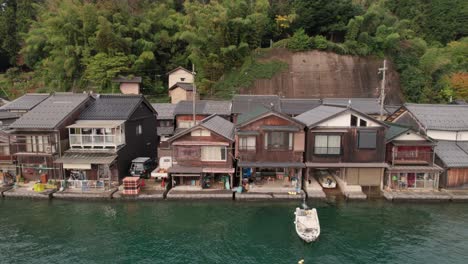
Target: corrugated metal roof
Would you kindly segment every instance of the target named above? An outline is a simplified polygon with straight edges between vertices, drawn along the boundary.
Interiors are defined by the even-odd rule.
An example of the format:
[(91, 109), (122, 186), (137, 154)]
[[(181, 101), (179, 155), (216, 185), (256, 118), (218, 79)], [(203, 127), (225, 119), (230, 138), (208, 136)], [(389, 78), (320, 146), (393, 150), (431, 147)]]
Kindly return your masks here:
[(297, 115), (301, 114), (318, 106), (322, 103), (320, 99), (306, 99), (286, 98), (282, 98), (280, 99), (281, 105), (281, 112), (288, 115)]
[(454, 167), (468, 167), (468, 142), (442, 141), (438, 141), (435, 150), (436, 154), (448, 168)]
[(76, 121), (76, 123), (66, 127), (68, 128), (114, 128), (121, 125), (126, 121), (123, 120), (80, 120)]
[(9, 110), (28, 111), (32, 109), (51, 95), (49, 94), (37, 94), (29, 93), (31, 94), (26, 94), (5, 105), (1, 107), (0, 106), (0, 110)]
[(386, 168), (390, 165), (384, 162), (380, 163), (360, 162), (362, 163), (355, 162), (357, 163), (345, 162), (341, 162), (343, 163), (337, 162), (331, 163), (323, 162), (307, 162), (305, 163), (306, 167), (317, 168), (342, 168), (346, 167), (353, 168), (361, 168), (359, 167), (366, 168)]
[[(380, 104), (378, 98), (323, 98), (323, 104), (329, 105), (348, 106), (348, 105), (352, 108), (362, 113), (372, 115), (376, 115), (380, 114)], [(387, 114), (387, 112), (384, 107), (384, 114)]]
[(347, 110), (347, 108), (341, 107), (322, 105), (319, 106), (308, 111), (302, 114), (295, 117), (293, 118), (303, 123), (307, 126), (311, 126), (331, 117)]
[(235, 95), (232, 100), (232, 114), (239, 114), (246, 113), (252, 111), (255, 107), (259, 106), (263, 106), (267, 108), (272, 109), (278, 112), (281, 112), (281, 104), (279, 96), (275, 95)]
[(436, 165), (432, 166), (390, 166), (388, 169), (389, 172), (439, 172), (444, 170), (440, 167)]
[(426, 129), (443, 130), (457, 131), (458, 130), (468, 130), (468, 105), (453, 105), (431, 104), (405, 104), (405, 107), (417, 118), (419, 122), (423, 124)]
[(22, 129), (26, 128), (37, 129), (52, 129), (57, 127), (64, 119), (77, 110), (78, 107), (91, 97), (87, 94), (58, 93), (53, 95), (52, 95), (30, 111), (26, 113), (12, 124), (10, 126), (11, 128)]
[(100, 95), (96, 96), (95, 101), (81, 113), (79, 119), (86, 120), (127, 120), (144, 99), (142, 95), (108, 94), (110, 95)]
[(169, 88), (169, 90), (171, 90), (177, 87), (181, 88), (187, 91), (193, 91), (194, 88), (193, 83), (179, 82), (176, 83)]
[(176, 105), (177, 104), (165, 103), (153, 103), (152, 105), (158, 114), (158, 115), (157, 119), (160, 120), (170, 119), (174, 119), (174, 112)]
[[(195, 103), (195, 110), (196, 114), (207, 115), (217, 114), (218, 115), (231, 116), (231, 107), (232, 103), (229, 101), (222, 101), (200, 100), (196, 100)], [(174, 112), (175, 115), (185, 115), (193, 113), (193, 101), (181, 101), (177, 103)]]
[(211, 116), (201, 121), (200, 126), (201, 126), (218, 134), (232, 141), (234, 141), (234, 124), (227, 120), (221, 117), (217, 116)]
[(56, 160), (55, 163), (76, 164), (111, 164), (117, 157), (118, 156), (112, 153), (100, 153), (92, 152), (94, 153), (84, 152), (65, 152), (64, 155)]

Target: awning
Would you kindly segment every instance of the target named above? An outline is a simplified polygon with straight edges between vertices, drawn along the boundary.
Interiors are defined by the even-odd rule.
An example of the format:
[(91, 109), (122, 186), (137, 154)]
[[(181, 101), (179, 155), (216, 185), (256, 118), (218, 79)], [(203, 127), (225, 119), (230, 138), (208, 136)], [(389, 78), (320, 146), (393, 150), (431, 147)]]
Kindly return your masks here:
[(71, 164), (111, 164), (117, 157), (118, 156), (112, 153), (98, 153), (92, 152), (94, 153), (74, 152), (65, 152), (64, 155), (56, 160), (55, 163), (63, 163), (65, 168), (66, 165), (67, 167), (72, 166)]
[(419, 141), (408, 141), (398, 140), (394, 140), (392, 141), (391, 141), (393, 145), (398, 146), (433, 146), (437, 145), (437, 143), (423, 140)]
[(296, 132), (300, 130), (301, 129), (295, 126), (279, 126), (269, 125), (265, 125), (261, 127), (263, 128), (262, 129), (266, 131), (281, 131)]
[(261, 134), (257, 131), (248, 131), (242, 130), (244, 131), (237, 131), (237, 135), (242, 136), (255, 136)]
[(389, 165), (386, 163), (323, 163), (307, 162), (306, 161), (305, 166), (309, 168), (387, 168)]
[(113, 128), (117, 127), (121, 125), (126, 121), (124, 120), (79, 120), (74, 124), (66, 127), (69, 128)]
[(303, 168), (305, 167), (304, 163), (300, 162), (251, 162), (239, 161), (238, 163), (238, 167), (249, 168)]
[(219, 168), (213, 167), (211, 168), (203, 168), (202, 171), (204, 173), (234, 173), (234, 168)]
[(229, 146), (229, 143), (225, 142), (218, 142), (200, 141), (175, 141), (177, 142), (173, 142), (172, 145), (177, 146)]
[(442, 172), (443, 170), (444, 169), (436, 165), (432, 165), (434, 166), (392, 166), (387, 169), (389, 173), (390, 172)]
[(168, 169), (168, 172), (171, 173), (179, 173), (198, 174), (203, 172), (201, 167), (183, 166), (178, 165), (174, 165)]

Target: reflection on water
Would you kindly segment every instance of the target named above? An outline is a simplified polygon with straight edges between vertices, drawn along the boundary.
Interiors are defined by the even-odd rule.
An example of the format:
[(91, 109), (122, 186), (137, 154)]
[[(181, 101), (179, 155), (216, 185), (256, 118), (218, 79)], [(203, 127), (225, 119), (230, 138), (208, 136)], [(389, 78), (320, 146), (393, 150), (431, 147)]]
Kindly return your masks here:
[(295, 263), (302, 258), (307, 263), (465, 263), (468, 258), (468, 223), (468, 206), (461, 204), (394, 204), (381, 201), (348, 203), (340, 201), (331, 204), (309, 202), (309, 206), (317, 207), (321, 225), (321, 235), (318, 242), (306, 245), (296, 235), (293, 223), (293, 210), (300, 204), (290, 203), (186, 202), (111, 202), (107, 203), (85, 202), (10, 200), (0, 200), (0, 263), (209, 263)]

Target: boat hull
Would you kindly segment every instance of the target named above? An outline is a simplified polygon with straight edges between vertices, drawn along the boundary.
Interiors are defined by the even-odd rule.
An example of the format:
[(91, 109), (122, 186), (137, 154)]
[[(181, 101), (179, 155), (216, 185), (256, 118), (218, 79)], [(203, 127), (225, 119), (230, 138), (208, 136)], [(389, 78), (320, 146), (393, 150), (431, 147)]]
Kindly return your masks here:
[(295, 215), (295, 225), (296, 231), (299, 237), (308, 243), (315, 241), (319, 237), (320, 233), (320, 227), (317, 212), (315, 208), (308, 210), (296, 208)]

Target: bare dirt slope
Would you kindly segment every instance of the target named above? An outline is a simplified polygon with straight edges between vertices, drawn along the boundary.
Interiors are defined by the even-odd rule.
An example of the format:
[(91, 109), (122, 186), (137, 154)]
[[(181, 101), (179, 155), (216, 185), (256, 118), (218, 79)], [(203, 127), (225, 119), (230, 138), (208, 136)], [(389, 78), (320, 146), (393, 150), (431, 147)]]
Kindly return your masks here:
[[(289, 68), (277, 74), (270, 79), (260, 79), (256, 80), (252, 87), (240, 89), (242, 94), (277, 94), (281, 96), (293, 98), (317, 98), (330, 97), (337, 98), (360, 97), (378, 97), (378, 89), (381, 78), (378, 74), (378, 68), (382, 67), (383, 60), (372, 57), (364, 57), (344, 55), (339, 55), (334, 53), (317, 51), (297, 52), (293, 53), (285, 49), (272, 49), (264, 56), (259, 61), (278, 60), (288, 63)], [(400, 88), (399, 76), (390, 62), (388, 62), (386, 89), (387, 94), (386, 103), (402, 103), (403, 97)]]

